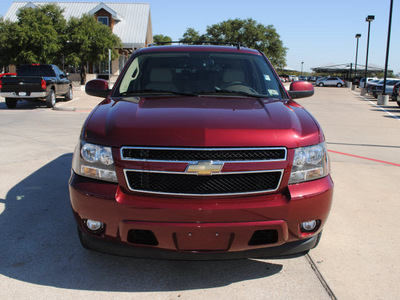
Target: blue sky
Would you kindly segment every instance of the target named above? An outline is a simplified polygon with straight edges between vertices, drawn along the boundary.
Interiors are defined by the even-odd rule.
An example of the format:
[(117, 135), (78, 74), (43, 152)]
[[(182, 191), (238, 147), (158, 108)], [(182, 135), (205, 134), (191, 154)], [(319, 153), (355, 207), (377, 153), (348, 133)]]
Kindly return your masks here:
[[(375, 19), (371, 24), (371, 32), (368, 64), (385, 66), (390, 0), (335, 0), (331, 1), (311, 0), (286, 0), (282, 1), (270, 0), (249, 0), (245, 1), (211, 0), (192, 1), (186, 0), (134, 0), (128, 1), (120, 0), (103, 2), (113, 2), (150, 3), (153, 29), (153, 34), (161, 34), (170, 36), (174, 40), (180, 39), (187, 28), (191, 27), (203, 34), (208, 26), (230, 19), (238, 18), (242, 19), (251, 18), (265, 25), (273, 25), (276, 29), (288, 51), (286, 57), (288, 66), (297, 70), (301, 70), (301, 62), (304, 62), (304, 72), (311, 68), (323, 65), (355, 62), (356, 44), (355, 34), (359, 32), (362, 36), (359, 41), (358, 63), (365, 65), (368, 23), (364, 21), (367, 15), (375, 15)], [(396, 73), (400, 73), (400, 4), (394, 0), (389, 61), (389, 67)], [(0, 9), (0, 15), (4, 16), (13, 1), (3, 0)], [(102, 2), (97, 1), (84, 0), (84, 2)], [(83, 2), (81, 1), (64, 1), (68, 2)]]

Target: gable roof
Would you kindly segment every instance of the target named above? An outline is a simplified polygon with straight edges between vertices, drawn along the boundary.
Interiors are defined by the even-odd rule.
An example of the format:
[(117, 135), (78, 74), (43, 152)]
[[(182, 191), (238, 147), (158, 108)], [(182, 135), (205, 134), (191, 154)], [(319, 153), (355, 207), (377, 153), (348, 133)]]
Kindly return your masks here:
[[(114, 3), (92, 2), (54, 2), (22, 1), (14, 1), (4, 17), (5, 20), (9, 20), (13, 22), (17, 21), (17, 14), (20, 9), (24, 7), (35, 7), (48, 4), (57, 4), (61, 9), (65, 9), (63, 15), (67, 21), (72, 17), (76, 17), (78, 18), (85, 14), (93, 14), (102, 9), (104, 9), (111, 14), (116, 21), (113, 31), (121, 40), (124, 48), (140, 48), (146, 46), (146, 38), (148, 43), (152, 43), (152, 31), (150, 11), (150, 4), (146, 3)], [(148, 40), (151, 36), (151, 41)]]
[(109, 13), (115, 20), (120, 21), (121, 21), (121, 17), (117, 14), (117, 12), (112, 9), (104, 3), (102, 2), (94, 8), (88, 12), (89, 14), (93, 15), (100, 10), (103, 9)]

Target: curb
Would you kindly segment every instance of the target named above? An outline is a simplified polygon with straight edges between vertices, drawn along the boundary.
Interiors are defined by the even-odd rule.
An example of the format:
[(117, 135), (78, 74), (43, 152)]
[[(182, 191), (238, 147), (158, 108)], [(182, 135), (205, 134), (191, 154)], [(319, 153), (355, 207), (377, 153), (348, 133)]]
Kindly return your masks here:
[(78, 107), (80, 108), (74, 107), (69, 107), (55, 106), (51, 109), (58, 111), (62, 111), (79, 112), (89, 112), (93, 110), (93, 107)]

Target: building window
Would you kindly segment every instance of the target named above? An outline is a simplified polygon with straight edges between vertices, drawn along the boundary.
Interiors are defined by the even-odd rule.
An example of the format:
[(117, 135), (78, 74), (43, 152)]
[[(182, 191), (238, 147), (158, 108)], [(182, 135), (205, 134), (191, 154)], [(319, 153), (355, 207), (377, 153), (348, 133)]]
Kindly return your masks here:
[(98, 22), (103, 24), (107, 26), (109, 26), (109, 18), (107, 17), (102, 16), (97, 18)]

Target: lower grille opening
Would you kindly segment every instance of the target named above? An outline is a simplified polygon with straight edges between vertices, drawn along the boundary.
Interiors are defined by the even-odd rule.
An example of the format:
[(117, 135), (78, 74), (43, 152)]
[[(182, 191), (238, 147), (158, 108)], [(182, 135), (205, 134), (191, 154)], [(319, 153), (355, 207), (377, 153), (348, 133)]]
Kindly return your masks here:
[(158, 245), (158, 242), (153, 232), (149, 230), (144, 230), (132, 229), (134, 230), (129, 230), (127, 239), (129, 243), (145, 245), (149, 245), (156, 246)]
[(254, 232), (248, 244), (248, 245), (252, 246), (259, 245), (263, 245), (276, 243), (278, 240), (278, 234), (277, 230), (259, 230)]

